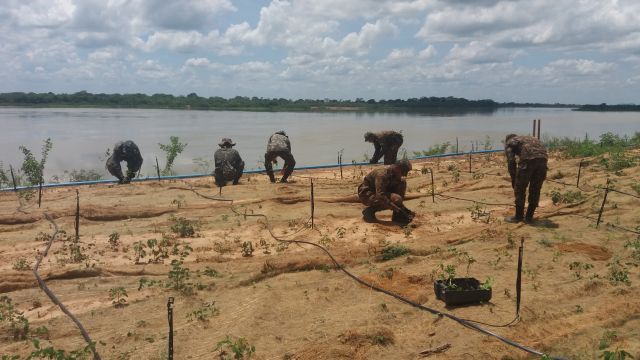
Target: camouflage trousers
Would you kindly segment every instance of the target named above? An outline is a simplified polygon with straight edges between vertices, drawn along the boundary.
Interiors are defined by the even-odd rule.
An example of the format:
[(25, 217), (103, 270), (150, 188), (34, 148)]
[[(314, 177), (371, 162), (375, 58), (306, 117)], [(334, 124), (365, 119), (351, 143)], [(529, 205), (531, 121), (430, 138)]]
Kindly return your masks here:
[(225, 186), (228, 181), (232, 181), (234, 185), (238, 183), (240, 178), (242, 177), (245, 165), (244, 161), (241, 161), (235, 168), (231, 166), (219, 167), (214, 168), (214, 178), (216, 186)]
[(529, 188), (528, 203), (529, 209), (534, 210), (538, 205), (540, 197), (540, 193), (542, 186), (547, 174), (547, 159), (543, 158), (534, 159), (521, 161), (518, 165), (515, 182), (514, 190), (516, 210), (516, 216), (522, 217), (524, 210), (525, 198), (527, 187)]
[(139, 171), (142, 164), (142, 161), (130, 160), (131, 161), (123, 160), (127, 162), (127, 173), (126, 177), (123, 175), (122, 170), (120, 163), (111, 157), (107, 161), (106, 165), (107, 169), (111, 175), (115, 176), (121, 183), (129, 181), (135, 177), (137, 172)]
[(390, 202), (403, 209), (403, 201), (406, 191), (406, 182), (403, 181), (398, 184), (388, 189), (389, 191), (378, 195), (375, 191), (361, 184), (358, 190), (358, 196), (361, 202), (365, 205), (371, 207), (376, 211), (385, 210), (394, 210), (389, 203)]
[(266, 172), (269, 177), (271, 182), (275, 182), (275, 177), (274, 175), (272, 162), (278, 157), (282, 158), (284, 161), (284, 165), (282, 170), (283, 174), (281, 181), (286, 181), (293, 171), (296, 163), (294, 157), (290, 152), (286, 151), (268, 151), (265, 155), (265, 161), (264, 163)]
[(383, 148), (384, 156), (384, 164), (387, 165), (391, 165), (396, 163), (397, 157), (398, 152), (401, 145), (395, 144), (394, 145), (390, 145)]

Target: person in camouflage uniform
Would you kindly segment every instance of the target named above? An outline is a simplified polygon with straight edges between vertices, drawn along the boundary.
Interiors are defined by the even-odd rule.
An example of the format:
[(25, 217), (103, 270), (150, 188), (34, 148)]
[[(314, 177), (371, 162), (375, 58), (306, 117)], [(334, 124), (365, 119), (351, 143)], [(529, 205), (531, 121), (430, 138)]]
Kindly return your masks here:
[[(514, 134), (509, 134), (505, 140), (505, 154), (511, 179), (512, 187), (514, 189), (516, 210), (515, 216), (504, 219), (509, 222), (519, 222), (523, 220), (529, 223), (533, 221), (533, 216), (540, 199), (540, 192), (548, 170), (547, 165), (548, 157), (546, 148), (541, 143), (538, 139), (528, 136), (518, 136)], [(528, 205), (526, 216), (524, 213), (525, 195), (528, 186), (529, 190)]]
[(375, 213), (382, 210), (393, 210), (392, 221), (404, 224), (410, 223), (416, 215), (402, 204), (406, 190), (406, 182), (405, 177), (412, 168), (411, 164), (408, 160), (404, 159), (392, 165), (387, 167), (375, 169), (365, 176), (363, 183), (358, 188), (358, 196), (361, 202), (367, 206), (362, 212), (364, 221), (369, 222), (376, 222)]
[(399, 149), (403, 143), (403, 137), (401, 133), (393, 131), (383, 131), (377, 133), (367, 132), (364, 136), (365, 141), (373, 143), (375, 151), (370, 161), (371, 165), (377, 163), (384, 155), (384, 165), (391, 165), (395, 163), (397, 158), (397, 154)]
[(291, 145), (288, 137), (284, 131), (278, 131), (270, 137), (268, 143), (264, 161), (265, 169), (269, 178), (272, 183), (276, 182), (274, 175), (272, 164), (278, 156), (284, 160), (284, 165), (282, 170), (283, 174), (282, 178), (280, 180), (281, 183), (286, 183), (288, 178), (293, 171), (296, 162), (291, 152)]
[[(125, 184), (130, 183), (131, 179), (135, 177), (136, 173), (140, 170), (143, 160), (138, 147), (132, 140), (117, 142), (114, 146), (112, 154), (106, 161), (106, 167), (110, 174), (118, 178), (120, 184)], [(120, 163), (123, 161), (127, 161), (127, 173), (126, 177), (123, 175)]]
[(238, 151), (232, 148), (235, 145), (230, 138), (223, 138), (219, 144), (220, 148), (214, 153), (214, 161), (215, 165), (214, 176), (216, 185), (221, 186), (225, 186), (228, 181), (233, 181), (233, 185), (238, 184), (243, 172), (245, 164)]

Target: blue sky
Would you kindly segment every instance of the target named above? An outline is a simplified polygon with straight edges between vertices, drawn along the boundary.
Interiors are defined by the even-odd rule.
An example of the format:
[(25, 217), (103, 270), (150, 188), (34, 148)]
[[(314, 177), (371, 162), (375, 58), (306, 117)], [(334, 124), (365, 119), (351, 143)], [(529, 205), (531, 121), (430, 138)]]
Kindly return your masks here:
[(584, 103), (640, 103), (640, 2), (636, 0), (508, 0), (447, 0), (194, 0), (190, 1), (138, 0), (3, 0), (0, 7), (0, 92), (21, 91), (68, 93), (80, 91), (115, 93), (166, 93), (184, 95), (194, 92), (202, 96), (247, 96), (296, 98), (383, 99), (428, 96), (458, 96), (473, 99), (491, 98), (498, 101)]

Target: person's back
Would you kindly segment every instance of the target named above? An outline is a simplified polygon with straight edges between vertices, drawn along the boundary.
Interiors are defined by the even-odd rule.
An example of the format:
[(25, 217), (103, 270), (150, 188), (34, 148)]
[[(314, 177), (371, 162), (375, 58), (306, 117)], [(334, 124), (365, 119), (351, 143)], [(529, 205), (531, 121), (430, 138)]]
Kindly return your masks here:
[(232, 148), (235, 145), (230, 138), (223, 138), (219, 144), (220, 148), (214, 153), (215, 177), (216, 183), (220, 186), (224, 186), (227, 181), (233, 181), (233, 185), (238, 184), (239, 180), (243, 173), (244, 167), (244, 163), (238, 151)]
[[(114, 146), (112, 154), (107, 160), (106, 165), (107, 170), (114, 176), (118, 178), (119, 183), (129, 183), (132, 178), (135, 177), (135, 173), (140, 170), (143, 160), (138, 147), (132, 140), (117, 142)], [(127, 162), (127, 176), (123, 175), (120, 162), (125, 161)]]
[(377, 163), (384, 155), (384, 165), (390, 165), (396, 162), (398, 151), (403, 143), (403, 137), (401, 133), (389, 130), (387, 131), (381, 131), (376, 133), (368, 132), (364, 134), (365, 141), (373, 143), (374, 147), (374, 153), (370, 160), (371, 164)]
[(548, 154), (546, 148), (537, 138), (529, 136), (515, 136), (506, 142), (505, 149), (508, 158), (510, 158), (510, 151), (513, 155), (517, 155), (522, 160), (529, 160), (541, 158), (548, 159)]
[[(541, 189), (546, 178), (548, 153), (544, 145), (536, 138), (529, 136), (518, 136), (514, 134), (509, 134), (505, 140), (505, 154), (507, 161), (507, 165), (510, 176), (515, 198), (515, 215), (504, 219), (509, 222), (518, 222), (524, 220), (527, 222), (532, 222), (534, 213), (538, 206)], [(528, 204), (526, 215), (524, 213), (524, 208), (527, 188), (529, 189)]]
[(286, 183), (288, 178), (294, 170), (295, 160), (291, 152), (291, 144), (289, 139), (284, 130), (280, 130), (271, 136), (268, 141), (264, 164), (266, 172), (271, 182), (275, 183), (275, 176), (273, 170), (273, 162), (279, 157), (284, 160), (283, 175), (279, 182)]
[(267, 149), (268, 152), (291, 152), (291, 147), (289, 139), (287, 136), (279, 133), (274, 133), (270, 138), (268, 142)]

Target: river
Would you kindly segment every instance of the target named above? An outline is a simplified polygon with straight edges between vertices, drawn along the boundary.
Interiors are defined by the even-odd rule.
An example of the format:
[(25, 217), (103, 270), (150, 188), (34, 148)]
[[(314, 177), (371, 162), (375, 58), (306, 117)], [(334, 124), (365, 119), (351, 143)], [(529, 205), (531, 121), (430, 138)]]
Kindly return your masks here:
[(363, 113), (341, 112), (320, 113), (217, 111), (141, 109), (30, 108), (0, 107), (0, 158), (6, 171), (10, 163), (17, 169), (22, 161), (19, 145), (27, 145), (40, 159), (40, 148), (44, 139), (51, 137), (53, 145), (45, 170), (47, 180), (54, 176), (63, 177), (63, 170), (93, 169), (107, 175), (104, 165), (104, 152), (119, 140), (130, 139), (138, 143), (144, 158), (141, 175), (154, 175), (155, 156), (163, 167), (164, 155), (157, 143), (169, 143), (169, 136), (177, 136), (189, 146), (176, 158), (175, 171), (180, 174), (203, 172), (192, 159), (199, 157), (211, 161), (221, 137), (232, 138), (245, 161), (247, 169), (261, 168), (268, 137), (277, 130), (285, 130), (290, 137), (293, 152), (298, 165), (313, 165), (337, 162), (337, 152), (344, 148), (343, 162), (362, 161), (365, 154), (372, 155), (374, 146), (363, 141), (363, 132), (390, 129), (401, 130), (405, 137), (404, 146), (409, 154), (448, 141), (454, 145), (458, 137), (460, 151), (470, 150), (472, 143), (478, 142), (481, 148), (488, 135), (494, 148), (502, 148), (501, 141), (507, 133), (531, 134), (533, 119), (541, 119), (542, 134), (552, 136), (584, 137), (587, 132), (593, 139), (606, 132), (631, 135), (640, 129), (640, 113), (628, 112), (576, 112), (569, 109), (547, 108), (517, 108), (501, 109), (491, 113), (474, 113), (454, 115), (436, 115), (393, 113)]

